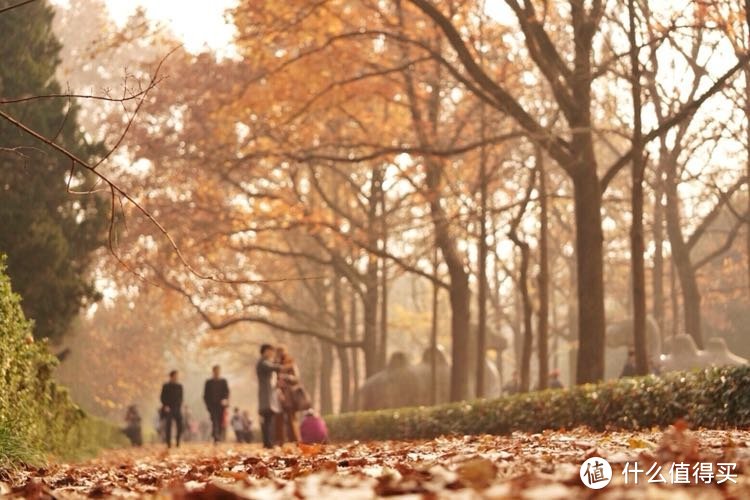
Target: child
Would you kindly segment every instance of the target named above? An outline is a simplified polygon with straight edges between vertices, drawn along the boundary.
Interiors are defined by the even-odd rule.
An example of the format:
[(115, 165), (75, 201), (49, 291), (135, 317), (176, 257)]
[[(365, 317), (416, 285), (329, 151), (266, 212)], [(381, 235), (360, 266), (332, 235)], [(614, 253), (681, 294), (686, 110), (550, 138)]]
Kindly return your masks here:
[(328, 442), (328, 431), (325, 422), (321, 417), (316, 415), (312, 410), (307, 410), (305, 414), (304, 418), (300, 426), (301, 441), (305, 444), (326, 443)]

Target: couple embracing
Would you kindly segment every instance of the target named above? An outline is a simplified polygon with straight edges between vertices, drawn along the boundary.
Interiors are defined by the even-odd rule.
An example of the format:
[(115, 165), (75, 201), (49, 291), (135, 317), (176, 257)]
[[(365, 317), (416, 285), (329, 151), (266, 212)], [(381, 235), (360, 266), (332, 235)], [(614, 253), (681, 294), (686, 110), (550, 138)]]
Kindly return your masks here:
[(258, 378), (259, 412), (261, 419), (261, 429), (264, 447), (270, 448), (277, 444), (282, 444), (287, 441), (300, 442), (300, 434), (297, 416), (298, 412), (310, 409), (311, 405), (309, 396), (300, 383), (298, 369), (293, 359), (283, 346), (275, 347), (269, 344), (263, 344), (260, 349), (261, 357), (257, 364), (256, 369)]

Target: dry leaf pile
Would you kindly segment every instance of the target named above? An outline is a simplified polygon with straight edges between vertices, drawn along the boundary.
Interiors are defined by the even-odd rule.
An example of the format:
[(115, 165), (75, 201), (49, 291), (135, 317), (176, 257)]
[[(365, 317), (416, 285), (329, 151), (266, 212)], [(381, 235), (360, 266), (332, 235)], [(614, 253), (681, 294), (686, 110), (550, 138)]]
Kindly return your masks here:
[[(300, 498), (332, 498), (340, 500), (386, 497), (411, 498), (538, 498), (542, 499), (599, 498), (750, 498), (750, 483), (745, 476), (750, 457), (750, 431), (689, 431), (681, 422), (664, 431), (594, 433), (585, 429), (505, 436), (480, 436), (448, 437), (425, 441), (356, 442), (336, 445), (288, 446), (266, 451), (254, 445), (191, 445), (168, 452), (157, 446), (107, 452), (101, 458), (80, 464), (56, 464), (47, 468), (0, 472), (0, 494), (25, 498), (148, 497), (185, 499), (252, 498), (275, 499)], [(643, 477), (638, 485), (626, 484), (622, 472), (625, 464), (635, 462), (644, 468), (656, 462), (668, 470), (671, 463), (736, 462), (736, 483), (690, 485), (648, 484)], [(581, 463), (591, 456), (603, 457), (612, 464), (613, 480), (606, 488), (596, 491), (583, 487), (579, 475)]]

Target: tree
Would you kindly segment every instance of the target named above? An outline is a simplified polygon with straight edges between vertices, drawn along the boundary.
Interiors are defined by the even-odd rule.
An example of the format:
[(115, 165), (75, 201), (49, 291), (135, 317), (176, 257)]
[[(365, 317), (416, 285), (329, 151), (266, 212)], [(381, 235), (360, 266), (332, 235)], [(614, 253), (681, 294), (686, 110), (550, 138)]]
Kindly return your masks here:
[[(723, 120), (717, 120), (714, 112), (692, 112), (674, 126), (674, 137), (660, 136), (654, 148), (657, 157), (655, 189), (657, 197), (665, 196), (664, 216), (673, 265), (679, 280), (682, 299), (685, 331), (692, 336), (699, 347), (703, 347), (702, 298), (698, 280), (699, 270), (713, 259), (721, 255), (731, 246), (743, 221), (743, 216), (738, 215), (734, 230), (707, 255), (697, 259), (693, 251), (699, 242), (708, 235), (708, 229), (734, 195), (747, 181), (711, 157), (728, 139), (724, 137), (738, 119), (730, 106), (730, 115)], [(650, 69), (647, 84), (655, 116), (660, 129), (669, 121), (669, 110), (679, 107), (686, 108), (686, 103), (696, 100), (708, 72), (711, 55), (704, 48), (718, 45), (719, 41), (713, 38), (704, 13), (698, 5), (695, 11), (686, 13), (695, 20), (688, 32), (675, 34), (668, 38), (666, 44), (674, 49), (670, 59), (660, 61), (654, 49), (649, 53)], [(679, 85), (660, 82), (658, 76), (667, 71), (672, 72), (675, 64), (684, 65), (686, 72), (679, 80)], [(653, 20), (648, 26), (651, 39), (657, 38), (653, 12), (644, 3), (645, 16)], [(685, 188), (697, 189), (699, 195), (686, 205)], [(725, 96), (719, 94), (713, 98), (718, 109), (727, 109)], [(741, 63), (748, 55), (738, 54)], [(697, 163), (694, 158), (707, 158)], [(656, 223), (661, 224), (659, 211)], [(733, 74), (727, 73), (719, 81)], [(668, 70), (662, 67), (669, 63)]]
[(636, 11), (635, 0), (628, 0), (629, 37), (631, 66), (631, 80), (633, 105), (632, 167), (631, 174), (632, 182), (631, 205), (632, 222), (631, 229), (632, 294), (633, 298), (633, 339), (635, 350), (636, 370), (638, 374), (644, 375), (648, 374), (648, 354), (646, 348), (646, 301), (643, 215), (644, 201), (643, 189), (645, 165), (642, 141), (641, 76), (639, 56), (640, 49), (637, 43)]
[[(97, 292), (87, 272), (95, 250), (103, 244), (107, 218), (104, 200), (97, 196), (73, 197), (66, 188), (82, 190), (87, 183), (86, 176), (72, 171), (70, 162), (62, 158), (51, 148), (28, 136), (5, 120), (0, 125), (0, 229), (0, 251), (7, 254), (8, 273), (16, 290), (22, 296), (24, 313), (35, 322), (34, 336), (60, 339), (82, 306), (97, 299)], [(53, 12), (46, 2), (34, 2), (0, 14), (0, 27), (4, 40), (0, 52), (0, 109), (46, 137), (55, 139), (61, 146), (86, 160), (101, 151), (101, 146), (87, 142), (77, 123), (77, 107), (67, 100), (43, 97), (62, 93), (54, 75), (59, 62), (60, 45), (51, 30)], [(13, 0), (1, 0), (0, 8), (10, 7)]]

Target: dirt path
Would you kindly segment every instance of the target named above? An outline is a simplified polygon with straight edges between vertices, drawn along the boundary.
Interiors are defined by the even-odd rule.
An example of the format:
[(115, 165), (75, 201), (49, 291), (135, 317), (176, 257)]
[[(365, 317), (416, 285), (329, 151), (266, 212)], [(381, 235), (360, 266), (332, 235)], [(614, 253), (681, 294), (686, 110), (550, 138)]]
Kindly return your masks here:
[[(256, 445), (189, 445), (168, 453), (161, 447), (109, 451), (99, 458), (82, 464), (61, 464), (42, 469), (18, 471), (4, 477), (0, 492), (26, 498), (138, 497), (185, 498), (333, 498), (339, 500), (395, 496), (406, 498), (523, 498), (563, 499), (578, 498), (750, 498), (750, 482), (745, 476), (750, 458), (750, 431), (688, 431), (672, 427), (665, 432), (591, 433), (584, 429), (530, 435), (461, 437), (409, 442), (378, 442), (320, 446), (289, 446), (265, 452)], [(580, 475), (582, 462), (591, 457), (602, 457), (612, 465), (611, 483), (599, 491), (584, 487)], [(601, 483), (595, 466), (586, 477)], [(642, 472), (623, 476), (637, 463)], [(664, 484), (649, 484), (649, 479), (665, 478)], [(652, 467), (660, 466), (656, 474), (646, 473)], [(669, 484), (687, 480), (691, 485)], [(639, 485), (632, 484), (637, 475)]]

